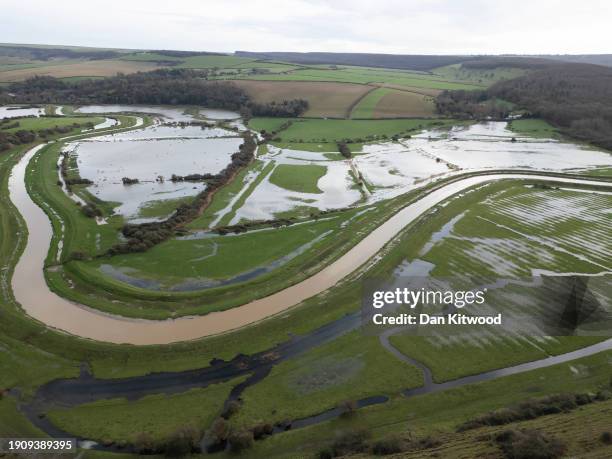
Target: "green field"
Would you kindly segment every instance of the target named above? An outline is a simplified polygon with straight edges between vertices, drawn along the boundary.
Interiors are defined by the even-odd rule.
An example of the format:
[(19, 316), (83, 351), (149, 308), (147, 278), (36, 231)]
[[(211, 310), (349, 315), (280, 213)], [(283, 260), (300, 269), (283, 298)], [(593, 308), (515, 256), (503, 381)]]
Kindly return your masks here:
[[(446, 434), (452, 434), (459, 424), (480, 414), (551, 393), (594, 392), (610, 386), (609, 373), (612, 351), (606, 351), (593, 356), (546, 368), (441, 392), (408, 398), (396, 397), (384, 404), (363, 409), (354, 417), (340, 418), (307, 428), (287, 432), (255, 444), (254, 448), (249, 451), (249, 458), (285, 458), (298, 457), (320, 451), (342, 433), (354, 429), (364, 429), (370, 432), (373, 438), (383, 438), (395, 434), (419, 438), (431, 435), (444, 439)], [(604, 420), (608, 413), (610, 402), (600, 405), (590, 405), (587, 412)], [(560, 425), (558, 434), (567, 435), (568, 424)], [(465, 435), (460, 447), (465, 448), (475, 447), (474, 443), (465, 441)], [(572, 366), (578, 366), (581, 370), (577, 375), (572, 370)], [(543, 417), (538, 420), (545, 426), (549, 418)], [(411, 457), (423, 457), (423, 450)], [(569, 431), (573, 432), (582, 430), (574, 426)], [(474, 457), (468, 448), (467, 457)], [(431, 453), (441, 452), (437, 447)], [(228, 454), (220, 457), (232, 457)]]
[[(19, 130), (39, 130), (57, 127), (71, 126), (75, 123), (83, 125), (80, 129), (85, 129), (84, 123), (91, 123), (94, 125), (104, 122), (104, 118), (96, 117), (41, 117), (39, 118), (25, 118), (15, 119), (14, 121), (19, 123), (19, 126), (8, 129), (2, 129), (0, 132), (15, 132)], [(12, 124), (12, 120), (9, 124)]]
[(480, 88), (484, 85), (473, 81), (467, 82), (448, 80), (444, 77), (425, 73), (387, 69), (377, 69), (361, 67), (317, 68), (301, 68), (281, 74), (243, 75), (232, 75), (231, 78), (240, 78), (275, 81), (322, 81), (366, 84), (377, 83), (384, 83), (414, 88), (433, 89), (443, 90), (448, 89), (463, 89), (467, 90)]
[(520, 119), (511, 121), (508, 125), (509, 129), (519, 134), (537, 138), (558, 138), (559, 136), (558, 130), (545, 121), (540, 119)]
[(323, 177), (327, 171), (327, 167), (318, 165), (298, 165), (280, 164), (275, 167), (269, 179), (270, 183), (291, 191), (306, 193), (322, 193), (317, 184), (319, 179)]
[[(345, 140), (356, 143), (378, 140), (389, 139), (394, 135), (405, 136), (426, 128), (448, 126), (457, 123), (449, 120), (407, 119), (377, 120), (358, 120), (304, 119), (298, 120), (294, 119), (292, 123), (287, 129), (280, 131), (274, 139), (274, 143), (290, 143), (297, 146), (301, 143), (314, 144), (318, 143), (327, 144)], [(248, 125), (259, 132), (263, 129), (270, 131), (277, 129), (282, 120), (271, 118), (253, 118)], [(326, 151), (336, 151), (330, 145)], [(287, 122), (291, 119), (282, 119)]]
[[(194, 229), (207, 229), (220, 217), (218, 221), (214, 226), (224, 226), (229, 224), (236, 210), (240, 208), (255, 188), (274, 168), (274, 160), (267, 163), (257, 160), (250, 166), (241, 171), (233, 182), (224, 187), (216, 193), (211, 204), (205, 210), (201, 215), (188, 224), (187, 228)], [(254, 174), (255, 178), (249, 183), (247, 180), (249, 174)], [(263, 146), (260, 146), (258, 151), (261, 155)]]
[(246, 390), (243, 395), (244, 405), (236, 418), (232, 420), (236, 425), (251, 426), (261, 422), (276, 422), (288, 419), (295, 419), (318, 413), (337, 406), (342, 402), (378, 395), (396, 396), (402, 389), (421, 386), (422, 382), (422, 373), (415, 367), (398, 361), (381, 347), (376, 337), (363, 335), (359, 330), (339, 338), (329, 344), (317, 348), (302, 356), (275, 366), (270, 375), (262, 382)]
[[(59, 266), (46, 274), (51, 288), (62, 295), (104, 311), (135, 317), (162, 318), (221, 310), (270, 293), (308, 277), (338, 257), (401, 208), (431, 190), (432, 185), (374, 205), (365, 214), (354, 209), (294, 220), (293, 225), (276, 229), (265, 225), (242, 234), (200, 236), (192, 230), (206, 228), (227, 210), (214, 226), (227, 225), (258, 183), (269, 176), (271, 182), (286, 189), (317, 194), (317, 181), (327, 172), (324, 165), (297, 166), (257, 161), (240, 173), (234, 182), (218, 191), (206, 212), (185, 230), (193, 239), (172, 238), (144, 253), (99, 258), (83, 262), (68, 262), (69, 254), (77, 250), (95, 256), (117, 240), (122, 221), (111, 216), (107, 225), (96, 225), (57, 187), (57, 161), (61, 142), (44, 147), (28, 168), (26, 181), (34, 199), (57, 213), (52, 219), (56, 232), (63, 226), (64, 244)], [(391, 400), (312, 427), (289, 431), (258, 442), (243, 457), (263, 458), (312, 456), (346, 430), (362, 426), (376, 439), (393, 434), (421, 437), (430, 434), (449, 438), (447, 443), (467, 457), (491, 452), (491, 442), (474, 433), (458, 439), (456, 426), (482, 413), (550, 393), (579, 391), (594, 393), (609, 386), (611, 351), (556, 366), (437, 393), (407, 398), (400, 391), (423, 384), (421, 371), (397, 358), (382, 346), (378, 338), (355, 330), (273, 366), (270, 373), (242, 394), (240, 411), (230, 422), (237, 427), (294, 419), (319, 413), (347, 401), (383, 394)], [(8, 199), (7, 181), (11, 168), (31, 145), (13, 148), (0, 155), (0, 388), (20, 389), (0, 397), (0, 435), (32, 437), (41, 435), (18, 410), (14, 396), (25, 402), (41, 384), (53, 379), (75, 377), (85, 363), (96, 377), (108, 378), (208, 367), (213, 358), (230, 359), (239, 354), (252, 354), (299, 337), (359, 309), (362, 294), (360, 274), (351, 276), (331, 289), (280, 315), (231, 333), (167, 346), (122, 346), (83, 340), (49, 329), (25, 316), (13, 299), (9, 286), (11, 271), (25, 240), (23, 222)], [(527, 276), (532, 268), (592, 273), (602, 271), (612, 247), (608, 226), (609, 195), (525, 185), (532, 181), (495, 182), (451, 199), (404, 229), (368, 268), (368, 275), (388, 278), (400, 264), (418, 259), (432, 263), (440, 276)], [(244, 377), (202, 388), (168, 395), (159, 394), (132, 401), (109, 399), (72, 408), (49, 407), (48, 418), (71, 434), (122, 444), (146, 435), (161, 441), (185, 425), (204, 431), (219, 414), (230, 391)], [(429, 366), (437, 382), (566, 352), (594, 342), (599, 338), (572, 337), (556, 339), (488, 337), (481, 342), (396, 336), (390, 341), (399, 351)], [(427, 126), (450, 125), (452, 121), (412, 120), (324, 120), (304, 119), (279, 132), (276, 145), (302, 145), (334, 152), (336, 140), (369, 141), (407, 135)], [(157, 282), (165, 289), (203, 278), (221, 281), (280, 260), (330, 231), (334, 231), (276, 270), (248, 282), (196, 292), (165, 292), (133, 287), (102, 274), (99, 268), (106, 263), (128, 275)], [(602, 403), (583, 407), (564, 418), (593, 423), (565, 435), (576, 442), (585, 441), (576, 431), (601, 433), (611, 405)], [(520, 119), (515, 130), (545, 136), (551, 127)], [(250, 121), (253, 128), (274, 130), (287, 120), (256, 118)], [(160, 202), (142, 210), (145, 215), (165, 215), (178, 203)], [(563, 420), (551, 422), (535, 418), (530, 424), (564, 433)], [(58, 239), (56, 235), (46, 263), (56, 265)], [(31, 129), (42, 129), (47, 121), (65, 118), (31, 119)], [(102, 457), (103, 453), (87, 452), (84, 457)], [(75, 187), (79, 194), (94, 200), (81, 188)], [(263, 357), (274, 363), (274, 351)], [(110, 214), (111, 202), (101, 208)], [(222, 451), (217, 457), (236, 457)], [(450, 229), (445, 225), (460, 215)], [(91, 118), (73, 117), (81, 123)]]
[(377, 105), (384, 96), (388, 94), (393, 92), (393, 90), (386, 88), (379, 88), (370, 92), (362, 99), (359, 102), (353, 109), (351, 113), (351, 118), (374, 118), (374, 111)]
[(151, 395), (132, 402), (121, 399), (112, 399), (81, 405), (75, 408), (51, 410), (48, 415), (54, 424), (74, 434), (101, 441), (134, 442), (145, 436), (156, 440), (168, 438), (180, 428), (191, 427), (201, 432), (207, 429), (222, 410), (224, 401), (232, 388), (246, 378), (237, 378), (223, 383), (214, 384), (202, 389), (194, 389), (174, 395)]
[[(175, 239), (159, 245), (146, 252), (115, 256), (109, 259), (104, 258), (86, 263), (82, 268), (86, 272), (99, 269), (100, 265), (111, 264), (116, 268), (140, 279), (160, 280), (166, 289), (191, 279), (227, 279), (258, 267), (263, 267), (306, 244), (314, 238), (328, 231), (336, 229), (343, 219), (315, 221), (279, 229), (270, 228), (238, 235), (216, 236), (203, 239), (181, 240)], [(184, 261), (178, 267), (173, 261), (178, 259)], [(244, 257), (243, 253), (248, 253), (250, 257)], [(88, 274), (95, 277), (95, 271)]]

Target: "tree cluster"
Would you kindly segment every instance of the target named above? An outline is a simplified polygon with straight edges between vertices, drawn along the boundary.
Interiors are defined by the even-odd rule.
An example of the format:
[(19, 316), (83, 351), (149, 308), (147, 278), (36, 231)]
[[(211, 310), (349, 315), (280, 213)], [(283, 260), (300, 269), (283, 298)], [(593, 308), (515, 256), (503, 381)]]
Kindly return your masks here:
[(338, 145), (338, 150), (342, 156), (348, 159), (352, 158), (352, 153), (346, 142), (338, 142), (337, 147)]
[(244, 91), (231, 82), (208, 82), (203, 80), (196, 71), (185, 69), (161, 69), (149, 72), (142, 72), (96, 80), (91, 79), (69, 82), (46, 76), (36, 76), (21, 82), (12, 83), (8, 92), (14, 95), (8, 99), (12, 102), (25, 103), (36, 103), (81, 104), (141, 104), (164, 105), (201, 105), (213, 108), (221, 108), (237, 110), (250, 100)]
[(259, 103), (251, 102), (246, 106), (252, 116), (283, 117), (298, 117), (305, 113), (309, 107), (308, 101), (304, 99), (294, 99), (290, 100), (284, 100), (281, 102), (277, 102), (273, 101), (268, 103)]
[(171, 182), (181, 182), (185, 181), (190, 182), (199, 182), (208, 180), (216, 178), (214, 174), (207, 173), (203, 174), (194, 173), (183, 176), (172, 174), (171, 178)]
[(495, 118), (506, 115), (508, 110), (494, 101), (501, 100), (513, 102), (517, 108), (526, 111), (530, 116), (542, 118), (571, 136), (608, 149), (612, 149), (612, 68), (586, 64), (553, 64), (544, 69), (534, 71), (517, 78), (498, 82), (485, 91), (446, 91), (437, 98), (436, 102), (439, 112), (448, 116), (481, 119), (488, 116)]

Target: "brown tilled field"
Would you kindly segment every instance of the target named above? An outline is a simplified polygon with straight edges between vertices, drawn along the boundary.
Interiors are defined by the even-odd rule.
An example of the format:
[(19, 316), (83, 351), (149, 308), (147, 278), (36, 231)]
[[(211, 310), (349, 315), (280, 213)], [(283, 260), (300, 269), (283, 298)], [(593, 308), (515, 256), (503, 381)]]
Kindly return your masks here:
[(390, 118), (413, 117), (430, 117), (435, 116), (435, 108), (432, 97), (405, 91), (392, 91), (382, 97), (378, 102), (373, 111), (373, 118)]
[(371, 86), (349, 83), (290, 81), (268, 81), (246, 80), (233, 80), (237, 85), (243, 88), (258, 102), (282, 101), (288, 99), (302, 98), (309, 101), (310, 107), (304, 116), (322, 117), (345, 118), (352, 104), (372, 88)]
[(85, 61), (68, 64), (51, 65), (33, 68), (13, 70), (0, 71), (0, 82), (7, 82), (20, 81), (36, 75), (44, 75), (58, 78), (75, 77), (102, 77), (113, 76), (120, 72), (123, 73), (134, 73), (140, 71), (150, 71), (161, 67), (151, 62), (146, 62), (115, 60), (97, 60), (95, 61)]

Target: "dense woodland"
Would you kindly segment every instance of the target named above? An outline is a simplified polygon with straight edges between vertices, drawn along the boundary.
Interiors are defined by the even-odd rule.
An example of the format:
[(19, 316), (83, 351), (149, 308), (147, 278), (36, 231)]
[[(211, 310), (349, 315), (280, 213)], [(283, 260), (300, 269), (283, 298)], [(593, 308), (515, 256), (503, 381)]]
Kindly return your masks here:
[(301, 115), (308, 109), (307, 101), (299, 99), (267, 104), (254, 103), (243, 89), (230, 82), (204, 80), (200, 72), (186, 69), (161, 69), (159, 70), (123, 75), (102, 79), (91, 79), (69, 82), (46, 76), (37, 76), (21, 82), (14, 83), (4, 90), (0, 89), (0, 104), (17, 103), (36, 103), (41, 104), (50, 103), (80, 105), (87, 104), (137, 104), (160, 105), (196, 105), (233, 110), (246, 110), (254, 115), (292, 117)]
[(0, 45), (0, 56), (16, 57), (23, 59), (41, 60), (60, 59), (89, 59), (94, 60), (115, 58), (123, 55), (116, 51), (110, 50), (81, 48), (77, 49), (44, 47), (22, 46)]
[(612, 150), (612, 68), (587, 64), (554, 64), (540, 70), (536, 70), (518, 78), (498, 82), (485, 91), (445, 91), (436, 100), (438, 110), (444, 115), (465, 118), (482, 119), (488, 116), (498, 118), (506, 116), (510, 110), (506, 101), (515, 104), (515, 109), (527, 110), (527, 115), (542, 118), (571, 136)]

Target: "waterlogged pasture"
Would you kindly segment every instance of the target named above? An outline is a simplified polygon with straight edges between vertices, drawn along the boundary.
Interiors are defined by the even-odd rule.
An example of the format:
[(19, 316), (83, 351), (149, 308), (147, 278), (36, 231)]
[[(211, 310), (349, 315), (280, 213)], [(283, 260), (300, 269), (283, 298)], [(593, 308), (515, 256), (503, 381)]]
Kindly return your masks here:
[(609, 210), (612, 206), (612, 194), (567, 188), (559, 189), (546, 189), (523, 187), (514, 187), (509, 190), (495, 194), (451, 221), (451, 225), (440, 240), (423, 249), (422, 258), (435, 265), (432, 275), (453, 276), (461, 272), (493, 278), (505, 277), (524, 278), (544, 272), (569, 273), (599, 273), (612, 271), (609, 255), (612, 251), (612, 236), (609, 230), (610, 215)]
[[(609, 231), (610, 208), (612, 204), (612, 193), (566, 187), (546, 189), (523, 184), (485, 192), (494, 185), (482, 186), (484, 199), (474, 198), (475, 202), (437, 228), (422, 246), (394, 270), (395, 276), (419, 276), (430, 275), (437, 279), (448, 279), (455, 288), (474, 288), (475, 280), (488, 287), (487, 304), (503, 305), (504, 329), (480, 327), (472, 330), (456, 330), (452, 333), (434, 332), (429, 336), (393, 335), (390, 343), (403, 353), (420, 361), (432, 369), (435, 381), (439, 382), (471, 374), (542, 358), (582, 347), (602, 339), (598, 336), (549, 336), (539, 325), (538, 316), (533, 313), (538, 307), (548, 314), (560, 314), (550, 300), (550, 295), (540, 297), (535, 290), (528, 290), (544, 282), (538, 276), (579, 274), (590, 275), (589, 288), (604, 309), (608, 309), (611, 268), (608, 254), (612, 252), (612, 237)], [(470, 193), (479, 194), (477, 189), (452, 199), (445, 205), (456, 210)]]
[(30, 107), (10, 106), (0, 106), (0, 119), (7, 118), (11, 118), (27, 116), (33, 116), (38, 117), (44, 114), (45, 111), (43, 107)]
[(490, 122), (472, 125), (468, 127), (457, 127), (447, 131), (424, 132), (404, 144), (412, 149), (437, 157), (462, 169), (501, 168), (528, 168), (559, 171), (585, 169), (612, 164), (612, 158), (610, 154), (574, 144), (547, 139), (522, 136), (509, 130), (506, 122)]
[[(189, 114), (185, 108), (172, 108), (165, 106), (150, 106), (128, 105), (90, 105), (79, 107), (76, 111), (79, 113), (137, 113), (156, 114), (164, 117), (166, 121), (177, 122), (185, 122), (194, 121), (193, 115)], [(235, 119), (239, 118), (239, 114), (227, 110), (202, 108), (195, 109), (195, 114), (204, 118), (215, 120)]]
[[(87, 190), (99, 200), (121, 204), (115, 208), (115, 212), (134, 222), (167, 217), (174, 209), (164, 205), (164, 201), (176, 203), (205, 189), (205, 183), (175, 182), (169, 181), (173, 174), (181, 176), (192, 174), (215, 174), (224, 169), (231, 159), (231, 155), (237, 151), (242, 140), (235, 132), (222, 128), (193, 125), (183, 126), (158, 122), (149, 127), (142, 129), (101, 136), (68, 144), (67, 149), (76, 160), (79, 175), (94, 182)], [(117, 106), (87, 106), (77, 109), (82, 113), (113, 113), (128, 112), (158, 114), (163, 120), (175, 123), (196, 121), (193, 115), (179, 109), (165, 107)], [(195, 114), (217, 119), (232, 119), (236, 113), (222, 110), (204, 109), (192, 110)], [(122, 178), (137, 179), (138, 183), (124, 185)]]
[(103, 274), (126, 284), (151, 290), (182, 291), (199, 290), (245, 282), (283, 267), (301, 255), (325, 242), (339, 230), (344, 220), (336, 216), (318, 221), (302, 223), (279, 229), (269, 227), (240, 234), (230, 234), (223, 236), (204, 231), (195, 232), (159, 245), (142, 254), (135, 254), (115, 256), (110, 260), (98, 260), (88, 263), (89, 267)]
[(230, 223), (232, 224), (250, 220), (263, 220), (282, 216), (308, 213), (312, 211), (343, 208), (358, 203), (362, 198), (362, 194), (354, 178), (350, 162), (346, 160), (338, 161), (331, 160), (323, 153), (296, 151), (269, 147), (267, 153), (260, 155), (259, 159), (269, 165), (260, 172), (260, 181), (245, 199), (241, 207), (237, 209)]

